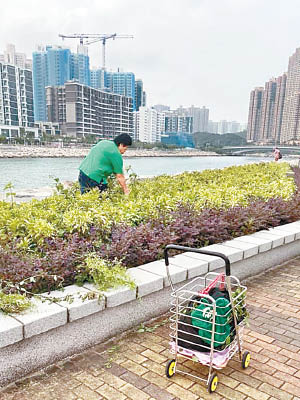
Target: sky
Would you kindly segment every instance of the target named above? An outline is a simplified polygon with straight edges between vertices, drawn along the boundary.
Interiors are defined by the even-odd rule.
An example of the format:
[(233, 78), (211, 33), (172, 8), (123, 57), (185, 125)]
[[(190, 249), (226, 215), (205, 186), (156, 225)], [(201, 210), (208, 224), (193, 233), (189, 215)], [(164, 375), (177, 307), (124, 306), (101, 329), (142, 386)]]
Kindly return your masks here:
[[(112, 33), (134, 35), (133, 39), (108, 40), (106, 47), (106, 65), (108, 70), (115, 70), (119, 68), (124, 71), (134, 72), (137, 80), (142, 78), (147, 95), (147, 105), (162, 104), (168, 105), (172, 108), (193, 106), (210, 108), (210, 120), (216, 121), (225, 119), (229, 121), (247, 122), (250, 91), (255, 87), (264, 85), (270, 78), (278, 76), (287, 71), (289, 58), (300, 45), (300, 0), (119, 0), (26, 0), (11, 0), (5, 2), (5, 7), (1, 7), (0, 20), (0, 53), (3, 53), (7, 43), (15, 43), (17, 52), (25, 52), (29, 58), (38, 45), (56, 44), (70, 47), (72, 51), (76, 51), (78, 39), (60, 39), (57, 34), (88, 33), (108, 34)], [(89, 45), (90, 65), (97, 67), (101, 65), (102, 55), (102, 46), (100, 42)]]

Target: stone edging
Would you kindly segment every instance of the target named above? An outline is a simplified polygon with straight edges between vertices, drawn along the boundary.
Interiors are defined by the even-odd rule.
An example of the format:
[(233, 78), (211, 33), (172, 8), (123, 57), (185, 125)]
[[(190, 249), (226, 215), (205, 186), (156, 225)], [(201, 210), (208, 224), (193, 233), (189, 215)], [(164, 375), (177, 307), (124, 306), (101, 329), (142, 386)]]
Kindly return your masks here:
[[(71, 304), (64, 302), (57, 304), (48, 304), (34, 299), (36, 307), (32, 311), (19, 315), (6, 316), (0, 313), (0, 385), (8, 383), (37, 369), (78, 352), (151, 318), (156, 317), (168, 311), (171, 298), (164, 260), (159, 260), (129, 270), (129, 274), (137, 283), (136, 291), (125, 288), (107, 291), (103, 300), (94, 299), (82, 301), (78, 296), (97, 290), (93, 285), (87, 284), (82, 287), (71, 285), (63, 291), (51, 292), (50, 296), (61, 297), (70, 294), (76, 297)], [(205, 249), (225, 254), (231, 262), (232, 274), (242, 279), (258, 274), (273, 266), (280, 264), (300, 254), (300, 221), (292, 223), (238, 238), (219, 244), (208, 246)], [(187, 281), (208, 271), (220, 270), (225, 263), (219, 258), (191, 252), (187, 252), (170, 258), (170, 273), (174, 284), (180, 287)]]

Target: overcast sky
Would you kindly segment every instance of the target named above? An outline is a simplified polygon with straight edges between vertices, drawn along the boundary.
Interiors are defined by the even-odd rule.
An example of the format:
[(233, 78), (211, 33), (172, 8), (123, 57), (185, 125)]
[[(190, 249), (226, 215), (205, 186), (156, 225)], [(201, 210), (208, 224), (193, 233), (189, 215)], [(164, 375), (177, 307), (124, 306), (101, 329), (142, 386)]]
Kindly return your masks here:
[[(59, 33), (114, 33), (134, 35), (134, 39), (109, 40), (106, 44), (106, 64), (108, 68), (114, 70), (119, 67), (125, 71), (133, 71), (137, 77), (143, 80), (147, 95), (148, 105), (165, 104), (175, 108), (179, 106), (207, 106), (210, 110), (210, 119), (217, 121), (223, 119), (247, 122), (248, 107), (250, 91), (256, 86), (261, 86), (270, 78), (280, 75), (287, 70), (289, 57), (300, 44), (300, 0), (94, 0), (21, 0), (9, 0), (1, 7), (0, 20), (0, 52), (2, 53), (7, 43), (14, 43), (18, 52), (26, 52), (29, 57), (38, 44), (63, 44), (76, 51), (77, 39), (67, 39), (63, 42), (58, 36)], [(90, 65), (97, 66), (101, 65), (101, 43), (89, 45)]]

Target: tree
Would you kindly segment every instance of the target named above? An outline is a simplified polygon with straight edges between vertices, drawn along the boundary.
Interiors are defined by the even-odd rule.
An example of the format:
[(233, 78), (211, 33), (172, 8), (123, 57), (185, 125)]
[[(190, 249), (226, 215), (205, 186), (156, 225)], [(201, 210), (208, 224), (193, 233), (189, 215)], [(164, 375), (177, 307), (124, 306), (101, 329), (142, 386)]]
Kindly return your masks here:
[(204, 132), (198, 132), (193, 134), (193, 138), (194, 142), (196, 148), (200, 148), (206, 150), (208, 146), (207, 145), (208, 143), (210, 148), (221, 148), (225, 146), (239, 146), (247, 144), (246, 139), (236, 134), (231, 133), (223, 134), (215, 134)]

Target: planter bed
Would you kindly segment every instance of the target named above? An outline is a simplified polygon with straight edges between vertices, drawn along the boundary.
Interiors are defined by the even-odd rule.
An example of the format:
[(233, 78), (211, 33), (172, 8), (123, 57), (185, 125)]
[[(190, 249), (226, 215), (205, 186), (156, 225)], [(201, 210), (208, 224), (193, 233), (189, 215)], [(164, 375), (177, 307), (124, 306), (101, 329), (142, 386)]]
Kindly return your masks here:
[[(48, 295), (56, 297), (72, 294), (76, 297), (71, 304), (64, 302), (52, 304), (35, 300), (36, 307), (32, 310), (16, 315), (6, 316), (0, 313), (0, 385), (4, 385), (25, 375), (85, 349), (151, 318), (156, 317), (168, 311), (171, 297), (164, 261), (160, 260), (129, 269), (129, 273), (136, 282), (136, 290), (131, 290), (125, 287), (105, 292), (104, 298), (99, 301), (96, 299), (81, 301), (79, 294), (85, 295), (96, 288), (90, 284), (79, 287), (73, 285), (66, 288), (64, 292), (56, 291)], [(300, 221), (299, 221), (255, 233), (218, 244), (208, 246), (204, 249), (224, 253), (231, 260), (232, 274), (242, 279), (258, 274), (269, 268), (282, 263), (300, 254)], [(210, 270), (219, 270), (224, 265), (220, 258), (189, 252), (170, 257), (170, 271), (173, 281), (180, 286), (189, 280)]]

